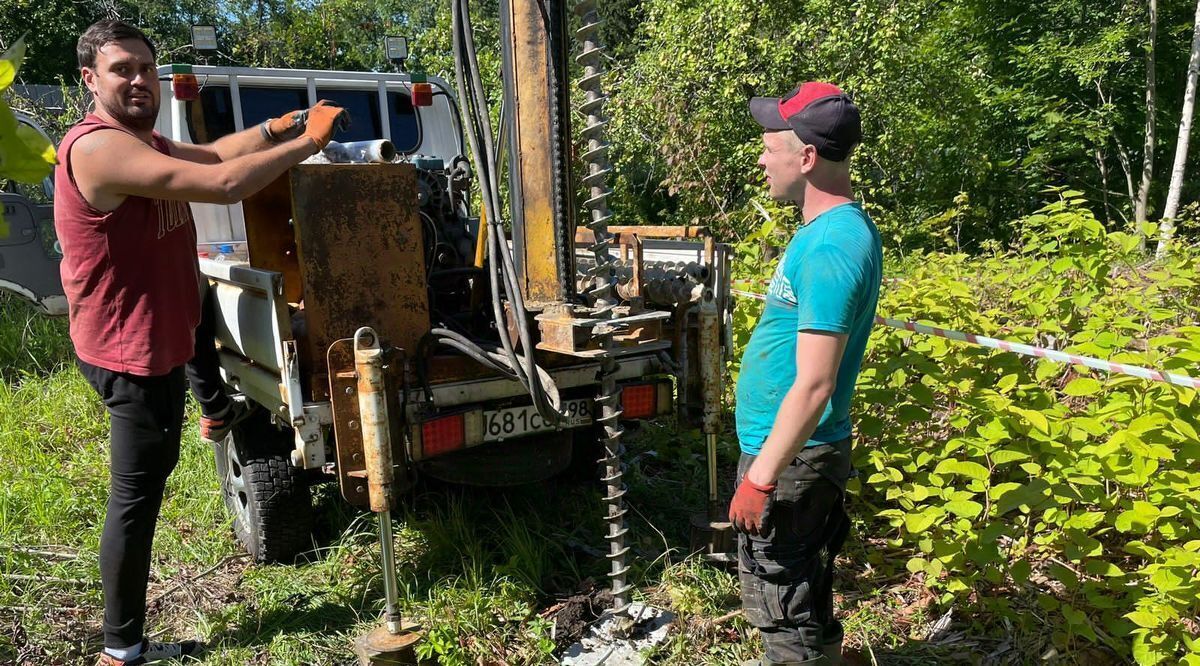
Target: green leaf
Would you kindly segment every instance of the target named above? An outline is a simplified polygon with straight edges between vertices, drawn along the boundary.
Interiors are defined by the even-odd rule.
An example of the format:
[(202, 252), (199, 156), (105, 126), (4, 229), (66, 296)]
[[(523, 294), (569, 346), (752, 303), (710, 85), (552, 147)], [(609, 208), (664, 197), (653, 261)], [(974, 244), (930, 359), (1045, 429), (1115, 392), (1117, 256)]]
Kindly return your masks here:
[(959, 500), (945, 503), (943, 506), (949, 512), (965, 518), (974, 518), (980, 514), (983, 510), (983, 504), (970, 500)]
[(1027, 423), (1037, 430), (1043, 433), (1049, 434), (1049, 422), (1045, 415), (1038, 411), (1012, 407), (1011, 411), (1023, 417)]
[(1028, 580), (1032, 570), (1031, 564), (1025, 559), (1020, 559), (1013, 563), (1009, 568), (1009, 573), (1017, 583), (1023, 583)]
[(24, 58), (26, 48), (23, 34), (0, 58), (0, 92), (6, 90), (13, 82)]
[(1160, 626), (1163, 620), (1160, 616), (1143, 611), (1134, 611), (1123, 615), (1138, 626), (1152, 629)]
[(906, 515), (904, 519), (905, 526), (908, 531), (914, 534), (923, 532), (933, 525), (941, 516), (940, 512), (928, 509), (927, 510), (916, 514), (911, 513)]
[(1085, 564), (1085, 569), (1089, 574), (1110, 577), (1118, 577), (1126, 575), (1120, 568), (1110, 562), (1102, 560), (1094, 559), (1088, 560)]
[(1154, 506), (1146, 502), (1136, 501), (1132, 509), (1127, 510), (1118, 515), (1114, 523), (1115, 527), (1122, 532), (1128, 532), (1147, 533), (1152, 529), (1159, 516), (1159, 510)]
[(1015, 387), (1019, 379), (1017, 375), (1013, 374), (1009, 374), (999, 380), (996, 385), (996, 390), (1002, 393), (1005, 393)]
[(1009, 432), (1003, 421), (997, 418), (993, 418), (987, 423), (977, 429), (978, 434), (989, 442), (998, 442), (1009, 438)]
[(54, 162), (54, 152), (53, 145), (34, 129), (23, 123), (18, 123), (7, 104), (0, 99), (0, 179), (6, 178), (23, 182), (36, 183), (51, 173)]
[(1089, 377), (1078, 377), (1067, 384), (1063, 389), (1063, 393), (1069, 396), (1076, 397), (1091, 395), (1099, 392), (1102, 388), (1101, 382)]
[(1014, 509), (1026, 507), (1023, 511), (1031, 510), (1036, 508), (1043, 503), (1050, 494), (1051, 488), (1048, 482), (1041, 478), (1035, 478), (1028, 483), (1008, 490), (995, 498), (997, 515), (1002, 515)]
[(991, 461), (995, 465), (999, 465), (1029, 458), (1028, 454), (1018, 451), (1010, 449), (1001, 449), (990, 454)]
[(956, 466), (955, 471), (960, 474), (978, 480), (987, 480), (990, 475), (989, 469), (978, 463), (971, 461), (961, 461)]

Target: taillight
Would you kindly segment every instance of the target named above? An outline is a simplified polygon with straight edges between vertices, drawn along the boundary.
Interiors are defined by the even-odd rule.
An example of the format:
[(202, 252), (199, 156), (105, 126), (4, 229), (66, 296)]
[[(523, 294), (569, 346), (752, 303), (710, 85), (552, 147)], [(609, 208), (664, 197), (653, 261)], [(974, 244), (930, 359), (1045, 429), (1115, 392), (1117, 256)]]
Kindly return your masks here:
[(430, 457), (465, 448), (465, 421), (463, 413), (440, 417), (426, 422), (421, 425), (422, 440), (421, 444), (422, 452), (422, 457)]
[(197, 79), (193, 73), (190, 65), (172, 65), (172, 89), (174, 98), (183, 101), (190, 101), (199, 98), (199, 87)]
[(414, 83), (412, 86), (412, 93), (411, 97), (413, 105), (418, 107), (431, 106), (433, 102), (432, 87), (430, 83)]
[(657, 384), (653, 383), (626, 385), (622, 388), (621, 398), (622, 404), (622, 418), (632, 419), (652, 417), (657, 413)]

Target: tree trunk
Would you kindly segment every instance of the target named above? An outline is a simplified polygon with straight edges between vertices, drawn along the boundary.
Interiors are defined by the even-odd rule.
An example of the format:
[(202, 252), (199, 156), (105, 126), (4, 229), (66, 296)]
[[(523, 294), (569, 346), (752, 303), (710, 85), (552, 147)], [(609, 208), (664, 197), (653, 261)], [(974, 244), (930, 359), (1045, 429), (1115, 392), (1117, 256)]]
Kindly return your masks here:
[(1187, 74), (1187, 81), (1174, 162), (1168, 194), (1160, 227), (1159, 241), (1156, 253), (1157, 258), (1164, 257), (1174, 232), (1174, 217), (1177, 211), (1183, 183), (1187, 153), (1196, 95), (1197, 79), (1200, 74), (1200, 0), (1198, 0), (1191, 51)]
[(1135, 205), (1136, 197), (1134, 184), (1128, 152), (1121, 142), (1119, 136), (1114, 135), (1114, 140), (1117, 147), (1117, 154), (1118, 160), (1125, 178), (1126, 192), (1131, 205)]
[(1102, 200), (1106, 227), (1111, 227), (1111, 221), (1109, 195), (1109, 187), (1108, 168), (1106, 162), (1106, 157), (1101, 149), (1097, 147), (1094, 152), (1094, 156), (1096, 160), (1101, 179), (1102, 189)]
[(1146, 53), (1146, 90), (1145, 97), (1146, 113), (1142, 176), (1135, 207), (1135, 215), (1136, 233), (1143, 236), (1143, 248), (1145, 236), (1142, 231), (1142, 224), (1147, 221), (1148, 196), (1153, 174), (1153, 164), (1156, 144), (1155, 140), (1156, 78), (1155, 56), (1157, 27), (1157, 0), (1149, 0), (1149, 42)]

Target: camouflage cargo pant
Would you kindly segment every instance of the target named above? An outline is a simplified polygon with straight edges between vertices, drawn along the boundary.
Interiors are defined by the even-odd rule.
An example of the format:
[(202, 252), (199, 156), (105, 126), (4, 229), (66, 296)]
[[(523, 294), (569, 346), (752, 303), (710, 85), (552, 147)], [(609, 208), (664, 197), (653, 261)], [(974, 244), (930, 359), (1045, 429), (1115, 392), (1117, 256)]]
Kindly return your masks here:
[[(765, 648), (764, 665), (825, 664), (835, 663), (830, 655), (839, 655), (843, 635), (841, 624), (834, 616), (832, 588), (834, 559), (848, 534), (849, 522), (844, 506), (845, 485), (850, 473), (850, 438), (838, 442), (804, 448), (779, 477), (762, 536), (739, 534), (739, 573), (743, 605), (748, 622), (760, 630)], [(756, 457), (742, 454), (738, 469), (738, 483)]]

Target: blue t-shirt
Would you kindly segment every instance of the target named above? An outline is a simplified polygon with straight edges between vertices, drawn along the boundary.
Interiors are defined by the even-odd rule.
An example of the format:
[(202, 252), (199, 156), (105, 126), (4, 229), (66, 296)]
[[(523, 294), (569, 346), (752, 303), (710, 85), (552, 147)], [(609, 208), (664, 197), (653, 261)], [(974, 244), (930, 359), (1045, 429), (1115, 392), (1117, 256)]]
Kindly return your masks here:
[(781, 403), (796, 379), (796, 344), (799, 331), (818, 331), (845, 334), (849, 337), (838, 369), (835, 390), (807, 446), (839, 441), (852, 434), (849, 415), (851, 399), (875, 315), (882, 275), (882, 249), (879, 231), (857, 202), (834, 206), (797, 231), (780, 260), (769, 287), (764, 310), (744, 353), (736, 390), (736, 426), (742, 452), (757, 456), (774, 423)]

